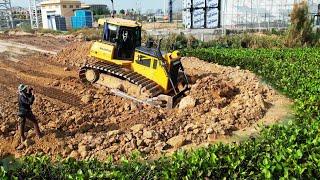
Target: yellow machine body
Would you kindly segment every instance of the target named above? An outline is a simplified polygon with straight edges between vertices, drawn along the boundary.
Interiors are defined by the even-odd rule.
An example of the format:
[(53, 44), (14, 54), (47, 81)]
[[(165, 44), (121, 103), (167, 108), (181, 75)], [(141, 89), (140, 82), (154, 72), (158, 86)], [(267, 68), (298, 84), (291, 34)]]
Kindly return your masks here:
[(137, 22), (133, 21), (116, 18), (100, 19), (98, 24), (103, 25), (103, 35), (101, 40), (94, 42), (90, 50), (90, 56), (95, 62), (87, 62), (79, 69), (79, 76), (83, 83), (97, 84), (109, 87), (117, 95), (144, 103), (164, 107), (172, 108), (176, 100), (189, 89), (188, 80), (180, 60), (181, 58), (180, 54), (177, 50), (170, 53), (162, 53), (160, 49), (161, 40), (155, 49), (152, 41), (147, 41), (146, 46), (142, 46), (141, 39), (141, 24)]
[(178, 51), (173, 51), (175, 52), (165, 54), (163, 57), (166, 62), (164, 66), (163, 62), (156, 57), (137, 51), (134, 52), (134, 61), (127, 60), (115, 59), (114, 54), (115, 47), (112, 43), (100, 42), (95, 42), (92, 46), (90, 52), (90, 56), (98, 59), (98, 60), (123, 66), (125, 68), (127, 68), (139, 74), (140, 74), (149, 79), (152, 80), (162, 87), (165, 93), (170, 92), (169, 78), (164, 68), (166, 65), (168, 69), (171, 69), (171, 66), (174, 61), (179, 61), (181, 57)]

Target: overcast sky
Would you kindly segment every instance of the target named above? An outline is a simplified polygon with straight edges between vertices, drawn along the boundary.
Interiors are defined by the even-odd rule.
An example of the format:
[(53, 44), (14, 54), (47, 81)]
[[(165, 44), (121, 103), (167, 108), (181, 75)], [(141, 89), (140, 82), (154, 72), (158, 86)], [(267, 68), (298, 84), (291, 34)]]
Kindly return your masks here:
[[(164, 7), (164, 1), (166, 0), (114, 0), (115, 5), (115, 9), (132, 9), (132, 8), (136, 9), (138, 4), (140, 4), (136, 2), (140, 2), (141, 5), (140, 6), (142, 11), (145, 11), (149, 9), (163, 9)], [(83, 2), (90, 4), (106, 4), (110, 6), (111, 6), (111, 1), (109, 0), (80, 0)], [(11, 0), (12, 4), (12, 6), (17, 6), (28, 7), (28, 0)], [(181, 9), (182, 7), (182, 0), (175, 0), (174, 7), (175, 5), (174, 9)]]

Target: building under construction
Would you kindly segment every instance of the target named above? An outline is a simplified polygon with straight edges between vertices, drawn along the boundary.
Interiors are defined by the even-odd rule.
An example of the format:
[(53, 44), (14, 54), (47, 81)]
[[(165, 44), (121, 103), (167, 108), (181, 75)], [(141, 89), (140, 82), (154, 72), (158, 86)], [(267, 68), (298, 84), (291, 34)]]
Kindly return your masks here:
[(11, 1), (9, 0), (0, 0), (0, 30), (4, 29), (13, 28), (14, 24), (13, 26), (12, 13)]

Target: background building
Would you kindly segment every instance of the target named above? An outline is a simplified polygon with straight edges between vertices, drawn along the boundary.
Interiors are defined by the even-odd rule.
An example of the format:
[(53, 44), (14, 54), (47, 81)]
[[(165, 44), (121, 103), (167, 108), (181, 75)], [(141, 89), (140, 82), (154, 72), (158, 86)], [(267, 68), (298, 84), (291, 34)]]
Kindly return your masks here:
[(50, 0), (41, 3), (41, 11), (42, 17), (43, 29), (54, 29), (51, 25), (56, 23), (51, 21), (54, 19), (54, 20), (57, 18), (51, 18), (54, 17), (63, 17), (65, 18), (66, 28), (69, 29), (71, 28), (71, 18), (74, 14), (74, 10), (77, 9), (81, 8), (81, 2), (77, 0)]
[[(208, 11), (206, 11), (207, 7), (210, 7), (210, 4), (219, 4), (219, 8), (215, 10), (212, 9), (212, 15), (215, 13), (214, 20), (218, 19), (220, 22), (220, 27), (225, 28), (235, 29), (266, 28), (268, 29), (273, 28), (284, 28), (288, 27), (290, 20), (290, 12), (292, 11), (294, 3), (299, 3), (304, 0), (183, 0), (183, 18), (185, 26), (190, 28), (194, 24), (193, 28), (203, 28), (207, 27), (204, 23), (207, 15), (209, 15)], [(320, 0), (307, 0), (310, 11), (310, 16), (315, 16), (318, 12), (318, 5), (320, 4)], [(219, 26), (212, 26), (212, 28), (218, 27)], [(216, 15), (219, 14), (219, 17)]]

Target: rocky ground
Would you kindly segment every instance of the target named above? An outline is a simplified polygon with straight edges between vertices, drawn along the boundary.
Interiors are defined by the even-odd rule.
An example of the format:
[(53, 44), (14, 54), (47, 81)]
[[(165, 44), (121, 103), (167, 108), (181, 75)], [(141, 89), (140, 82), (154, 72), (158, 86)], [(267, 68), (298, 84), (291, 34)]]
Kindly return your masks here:
[[(92, 157), (103, 159), (111, 155), (117, 160), (123, 155), (129, 155), (134, 151), (139, 151), (149, 157), (174, 151), (180, 148), (190, 146), (194, 147), (207, 142), (214, 142), (222, 138), (227, 138), (236, 132), (250, 127), (258, 123), (262, 119), (269, 119), (268, 114), (274, 107), (287, 109), (291, 102), (279, 94), (275, 90), (260, 82), (259, 78), (249, 71), (207, 63), (195, 58), (183, 58), (182, 61), (192, 84), (191, 89), (175, 109), (169, 110), (146, 106), (115, 96), (106, 88), (87, 87), (81, 84), (77, 76), (77, 70), (86, 57), (91, 44), (90, 42), (80, 42), (73, 40), (50, 37), (47, 44), (45, 37), (39, 39), (40, 43), (27, 41), (28, 37), (13, 37), (14, 41), (32, 45), (44, 43), (46, 50), (55, 50), (57, 42), (62, 50), (56, 55), (29, 52), (29, 54), (21, 56), (21, 61), (17, 62), (8, 60), (4, 53), (0, 54), (0, 119), (0, 156), (13, 155), (17, 157), (42, 152), (51, 156), (73, 157), (81, 159)], [(20, 150), (15, 149), (19, 144), (19, 136), (17, 132), (17, 87), (21, 83), (25, 83), (35, 88), (36, 99), (33, 109), (40, 123), (40, 127), (46, 135), (41, 139), (36, 138), (32, 127), (28, 128), (28, 140), (24, 143), (26, 147)], [(285, 113), (274, 114), (269, 118), (276, 122), (284, 118), (289, 111)]]

